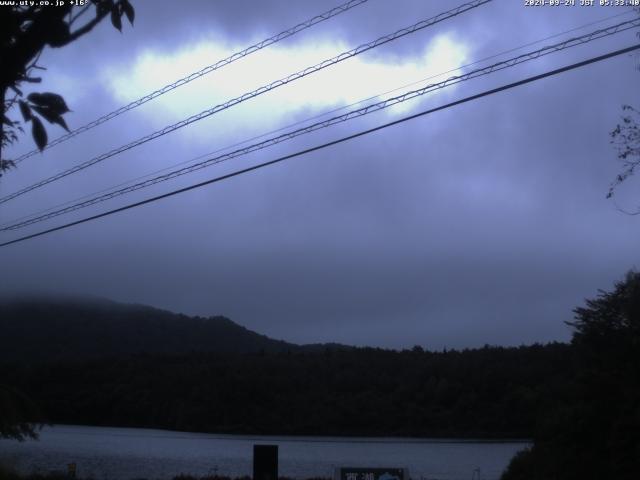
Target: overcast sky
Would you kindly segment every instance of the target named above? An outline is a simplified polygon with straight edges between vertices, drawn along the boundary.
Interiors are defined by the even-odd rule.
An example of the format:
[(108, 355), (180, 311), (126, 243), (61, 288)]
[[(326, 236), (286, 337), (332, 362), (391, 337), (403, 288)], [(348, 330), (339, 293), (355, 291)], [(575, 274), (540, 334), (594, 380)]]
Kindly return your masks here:
[[(401, 348), (418, 344), (430, 349), (474, 347), (486, 344), (514, 345), (569, 340), (572, 310), (640, 264), (640, 217), (622, 214), (605, 195), (620, 166), (608, 134), (620, 120), (622, 104), (640, 104), (638, 58), (628, 54), (394, 126), (383, 131), (149, 205), (0, 249), (4, 292), (51, 292), (94, 295), (205, 316), (221, 314), (257, 332), (296, 343), (333, 342)], [(524, 1), (498, 0), (368, 52), (203, 120), (0, 206), (0, 224), (111, 187), (323, 113), (419, 81), (412, 89), (634, 17), (632, 10), (612, 7), (524, 7)], [(46, 51), (39, 62), (48, 68), (38, 89), (62, 94), (73, 111), (65, 117), (74, 129), (160, 87), (339, 4), (341, 0), (287, 1), (131, 0), (137, 10), (134, 28), (126, 24), (121, 35), (107, 21), (85, 38), (63, 49)], [(461, 1), (373, 0), (178, 89), (24, 162), (0, 180), (2, 196), (310, 65), (457, 6)], [(635, 29), (461, 84), (384, 111), (244, 156), (112, 201), (12, 233), (0, 233), (1, 242), (288, 154), (535, 74), (638, 43)], [(620, 207), (631, 209), (640, 202), (640, 182), (633, 178), (615, 195)], [(503, 52), (623, 13), (630, 12), (507, 54)], [(29, 134), (7, 154), (14, 157), (34, 148)], [(65, 132), (49, 125), (50, 139)], [(498, 54), (472, 67), (464, 66)]]

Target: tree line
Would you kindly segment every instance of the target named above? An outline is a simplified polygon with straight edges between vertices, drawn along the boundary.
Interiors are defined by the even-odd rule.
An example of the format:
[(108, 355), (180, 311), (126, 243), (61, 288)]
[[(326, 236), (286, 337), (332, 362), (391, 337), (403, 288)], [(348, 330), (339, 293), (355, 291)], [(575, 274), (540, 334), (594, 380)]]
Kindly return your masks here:
[(175, 355), (143, 354), (127, 357), (75, 362), (69, 361), (26, 365), (19, 363), (0, 366), (0, 376), (39, 405), (46, 421), (56, 423), (161, 428), (190, 431), (263, 434), (356, 435), (384, 435), (436, 437), (531, 437), (539, 420), (563, 393), (575, 373), (573, 349), (565, 344), (555, 343), (515, 348), (489, 347), (474, 350), (431, 352), (416, 347), (412, 350), (396, 351), (369, 348), (347, 349), (327, 349), (319, 352), (264, 352), (241, 354), (192, 353)]
[[(6, 359), (0, 362), (0, 436), (27, 437), (34, 422), (161, 428), (187, 431), (252, 434), (418, 436), (423, 437), (532, 438), (533, 444), (514, 458), (502, 480), (565, 480), (636, 479), (640, 465), (640, 272), (631, 272), (609, 292), (604, 291), (575, 310), (572, 342), (515, 347), (487, 346), (477, 349), (430, 352), (418, 347), (404, 351), (338, 347), (289, 348), (283, 343), (271, 344), (274, 350), (260, 349), (239, 353), (194, 351), (142, 353), (72, 360), (64, 356), (47, 362)], [(237, 327), (225, 320), (223, 324), (237, 334)]]

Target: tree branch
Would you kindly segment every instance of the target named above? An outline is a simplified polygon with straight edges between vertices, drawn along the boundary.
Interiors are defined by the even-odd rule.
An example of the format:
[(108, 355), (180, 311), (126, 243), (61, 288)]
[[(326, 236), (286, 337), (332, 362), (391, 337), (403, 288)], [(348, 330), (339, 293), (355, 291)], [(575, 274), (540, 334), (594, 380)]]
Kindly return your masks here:
[(73, 41), (90, 32), (109, 12), (104, 12), (100, 13), (96, 13), (96, 17), (82, 27), (77, 30), (69, 35), (67, 42), (59, 46), (63, 46)]
[(91, 6), (92, 5), (88, 4), (80, 10), (76, 15), (72, 16), (68, 23), (69, 26), (72, 26), (74, 22), (87, 12), (90, 8)]

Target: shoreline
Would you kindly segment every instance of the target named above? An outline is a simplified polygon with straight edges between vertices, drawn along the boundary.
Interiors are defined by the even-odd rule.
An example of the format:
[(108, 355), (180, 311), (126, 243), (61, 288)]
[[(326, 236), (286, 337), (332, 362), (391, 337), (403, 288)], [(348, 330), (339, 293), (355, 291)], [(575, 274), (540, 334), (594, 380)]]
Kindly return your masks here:
[[(533, 442), (533, 438), (511, 437), (496, 437), (438, 436), (420, 437), (384, 435), (329, 435), (313, 434), (295, 435), (230, 433), (210, 432), (200, 432), (173, 430), (164, 428), (103, 425), (59, 424), (46, 424), (38, 432), (48, 429), (54, 429), (61, 432), (63, 428), (78, 429), (110, 429), (123, 431), (119, 434), (114, 432), (111, 436), (136, 436), (133, 432), (129, 435), (123, 432), (127, 430), (140, 432), (155, 432), (157, 438), (187, 438), (200, 437), (210, 439), (247, 441), (247, 440), (266, 441), (278, 439), (284, 442), (329, 443), (386, 443), (445, 444), (449, 443), (456, 444), (512, 444), (517, 443), (528, 444)], [(75, 434), (94, 435), (89, 432), (83, 433), (76, 430)]]

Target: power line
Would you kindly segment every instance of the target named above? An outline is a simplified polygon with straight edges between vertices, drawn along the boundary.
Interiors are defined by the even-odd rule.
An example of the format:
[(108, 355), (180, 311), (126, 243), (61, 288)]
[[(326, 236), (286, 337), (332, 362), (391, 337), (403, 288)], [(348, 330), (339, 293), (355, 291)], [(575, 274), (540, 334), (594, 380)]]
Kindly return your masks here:
[(184, 175), (215, 164), (269, 147), (287, 140), (361, 116), (368, 114), (451, 85), (513, 66), (539, 57), (627, 30), (636, 26), (640, 25), (640, 20), (632, 20), (602, 29), (549, 46), (458, 76), (449, 78), (443, 82), (431, 85), (347, 113), (267, 140), (175, 171), (117, 190), (105, 194), (46, 214), (31, 218), (25, 221), (1, 226), (0, 231), (14, 230), (46, 220), (120, 196), (165, 181)]
[(441, 82), (429, 85), (346, 113), (338, 116), (303, 127), (243, 148), (202, 161), (190, 166), (186, 167), (116, 190), (111, 191), (102, 195), (19, 222), (1, 226), (0, 231), (15, 230), (118, 197), (207, 167), (225, 161), (257, 151), (306, 134), (360, 117), (461, 82), (466, 81), (498, 71), (560, 51), (631, 29), (640, 25), (640, 19), (634, 19), (601, 29), (526, 53), (458, 76), (451, 77)]
[[(177, 88), (260, 50), (292, 36), (302, 31), (347, 11), (368, 1), (369, 0), (351, 0), (319, 15), (313, 17), (295, 26), (281, 32), (267, 39), (261, 41), (212, 64), (207, 66), (202, 69), (150, 93), (145, 96), (100, 117), (87, 124), (57, 138), (47, 144), (43, 150), (53, 147), (114, 118), (147, 102)], [(14, 160), (16, 164), (40, 152), (38, 148), (22, 155)]]
[(470, 63), (411, 82), (340, 107), (335, 108), (277, 128), (211, 151), (198, 156), (133, 178), (117, 184), (58, 204), (33, 213), (16, 218), (12, 221), (0, 223), (0, 229), (12, 223), (46, 213), (64, 206), (69, 205), (102, 193), (108, 192), (112, 190), (152, 176), (180, 166), (195, 162), (210, 155), (218, 153), (282, 131), (326, 116), (369, 101), (407, 88), (450, 73), (479, 64), (484, 62), (543, 42), (594, 25), (616, 18), (634, 13), (633, 11), (629, 10), (624, 12), (612, 15), (536, 40), (474, 61)]
[(12, 220), (0, 223), (0, 232), (6, 227), (25, 219), (30, 219), (92, 197), (124, 186), (180, 166), (192, 163), (211, 155), (228, 150), (250, 142), (323, 117), (384, 96), (450, 73), (480, 64), (487, 61), (525, 48), (555, 38), (595, 25), (603, 23), (614, 18), (635, 14), (631, 9), (615, 14), (562, 31), (491, 55), (437, 74), (432, 75), (359, 100), (312, 116), (245, 139), (216, 149), (184, 161), (179, 162), (121, 182), (115, 185), (71, 199), (29, 214), (23, 215)]
[(573, 32), (623, 16), (636, 13), (630, 10), (602, 18), (531, 42), (509, 49), (452, 69), (411, 82), (343, 106), (338, 107), (289, 124), (234, 143), (197, 156), (188, 160), (177, 163), (122, 182), (113, 186), (96, 191), (17, 218), (11, 221), (0, 223), (0, 232), (4, 227), (24, 219), (31, 218), (92, 197), (152, 176), (180, 166), (195, 162), (206, 157), (250, 142), (326, 116), (381, 97), (456, 71), (473, 66), (518, 50)]
[(632, 11), (627, 11), (615, 14), (533, 41), (483, 58), (449, 70), (414, 81), (343, 106), (328, 110), (299, 121), (257, 135), (214, 150), (182, 162), (165, 167), (100, 190), (55, 205), (14, 219), (0, 224), (0, 231), (4, 231), (4, 227), (25, 219), (29, 219), (78, 202), (96, 195), (108, 192), (124, 186), (180, 166), (192, 163), (209, 156), (250, 142), (323, 117), (384, 96), (450, 73), (480, 64), (484, 62), (522, 49), (573, 32), (623, 16), (635, 13)]
[(172, 132), (178, 129), (265, 93), (365, 52), (453, 17), (492, 1), (493, 0), (475, 0), (425, 20), (420, 21), (410, 26), (379, 38), (369, 43), (365, 44), (292, 74), (288, 76), (211, 108), (125, 145), (117, 148), (22, 189), (4, 197), (0, 198), (0, 204), (4, 203), (24, 194), (72, 174), (76, 173), (111, 157)]
[(596, 57), (530, 77), (467, 97), (438, 107), (433, 108), (390, 122), (329, 142), (309, 148), (262, 163), (192, 185), (105, 212), (19, 238), (0, 244), (3, 247), (91, 221), (157, 201), (211, 184), (218, 182), (291, 159), (351, 140), (420, 117), (455, 106), (552, 76), (640, 49), (640, 44), (618, 50)]

